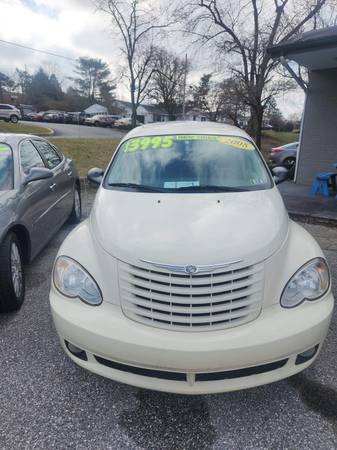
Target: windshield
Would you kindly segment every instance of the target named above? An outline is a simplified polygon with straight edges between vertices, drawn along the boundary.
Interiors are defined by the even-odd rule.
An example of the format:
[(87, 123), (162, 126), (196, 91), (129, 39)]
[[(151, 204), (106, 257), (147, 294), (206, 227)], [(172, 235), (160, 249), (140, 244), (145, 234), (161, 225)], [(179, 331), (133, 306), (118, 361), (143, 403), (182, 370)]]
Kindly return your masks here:
[(205, 135), (163, 135), (161, 136), (149, 136), (130, 139), (122, 144), (105, 178), (105, 187), (112, 189), (129, 189), (160, 192), (201, 192), (261, 190), (272, 187), (271, 179), (255, 146), (249, 141), (240, 137)]
[(13, 189), (13, 161), (11, 148), (8, 145), (0, 143), (0, 191), (9, 190)]

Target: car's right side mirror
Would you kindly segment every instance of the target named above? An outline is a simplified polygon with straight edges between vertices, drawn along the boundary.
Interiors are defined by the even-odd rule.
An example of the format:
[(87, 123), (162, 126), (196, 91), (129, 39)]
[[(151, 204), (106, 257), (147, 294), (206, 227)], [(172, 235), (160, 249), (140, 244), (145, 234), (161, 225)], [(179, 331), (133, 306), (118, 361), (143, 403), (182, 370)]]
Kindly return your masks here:
[(87, 174), (87, 179), (91, 182), (97, 185), (100, 185), (103, 179), (104, 171), (103, 169), (99, 168), (93, 168), (89, 170)]
[(289, 179), (290, 177), (290, 171), (286, 168), (283, 166), (275, 166), (271, 170), (275, 184), (279, 184)]

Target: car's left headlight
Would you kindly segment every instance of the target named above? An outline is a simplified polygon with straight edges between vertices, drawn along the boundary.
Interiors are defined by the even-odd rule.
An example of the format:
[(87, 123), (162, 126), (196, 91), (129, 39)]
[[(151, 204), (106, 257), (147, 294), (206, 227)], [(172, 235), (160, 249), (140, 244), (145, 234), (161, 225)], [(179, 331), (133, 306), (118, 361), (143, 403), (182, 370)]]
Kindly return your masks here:
[(328, 291), (330, 284), (330, 275), (328, 266), (324, 258), (319, 257), (311, 260), (299, 269), (288, 282), (282, 293), (280, 302), (282, 307), (289, 308), (297, 306), (305, 300), (313, 301), (321, 297)]
[(97, 284), (93, 278), (81, 265), (71, 258), (66, 256), (61, 256), (57, 258), (54, 266), (53, 277), (53, 281), (56, 288), (60, 293), (67, 297), (80, 299), (85, 303), (96, 306), (102, 303), (103, 298), (100, 290)]

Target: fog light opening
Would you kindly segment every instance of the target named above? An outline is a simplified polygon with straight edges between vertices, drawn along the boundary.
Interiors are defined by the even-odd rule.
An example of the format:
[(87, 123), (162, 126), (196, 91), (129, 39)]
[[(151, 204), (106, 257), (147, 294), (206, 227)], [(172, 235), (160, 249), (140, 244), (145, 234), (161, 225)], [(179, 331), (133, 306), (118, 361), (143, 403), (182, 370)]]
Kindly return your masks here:
[(72, 344), (65, 340), (65, 344), (70, 353), (82, 360), (87, 361), (88, 359), (85, 351), (78, 347), (73, 344)]
[(297, 365), (302, 364), (312, 359), (316, 354), (318, 350), (319, 346), (319, 344), (316, 345), (316, 346), (309, 349), (297, 355), (295, 363)]

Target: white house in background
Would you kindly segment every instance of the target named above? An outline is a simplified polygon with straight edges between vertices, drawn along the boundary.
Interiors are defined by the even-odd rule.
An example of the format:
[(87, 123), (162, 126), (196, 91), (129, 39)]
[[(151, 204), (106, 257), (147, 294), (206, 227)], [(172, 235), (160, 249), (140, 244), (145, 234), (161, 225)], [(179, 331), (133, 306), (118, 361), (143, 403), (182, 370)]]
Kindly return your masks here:
[[(145, 105), (143, 104), (138, 106), (137, 111), (137, 120), (142, 123), (146, 124), (156, 122), (164, 122), (168, 121), (168, 114), (157, 106), (153, 105)], [(114, 103), (114, 114), (118, 114), (122, 117), (131, 117), (132, 113), (132, 103), (120, 100), (116, 100)]]
[(87, 116), (93, 116), (97, 114), (101, 114), (103, 115), (108, 114), (108, 109), (105, 107), (101, 105), (97, 104), (94, 104), (85, 109), (84, 112)]
[(185, 120), (195, 121), (199, 121), (203, 122), (208, 120), (208, 119), (207, 115), (203, 112), (199, 110), (195, 109), (191, 109), (185, 113)]

